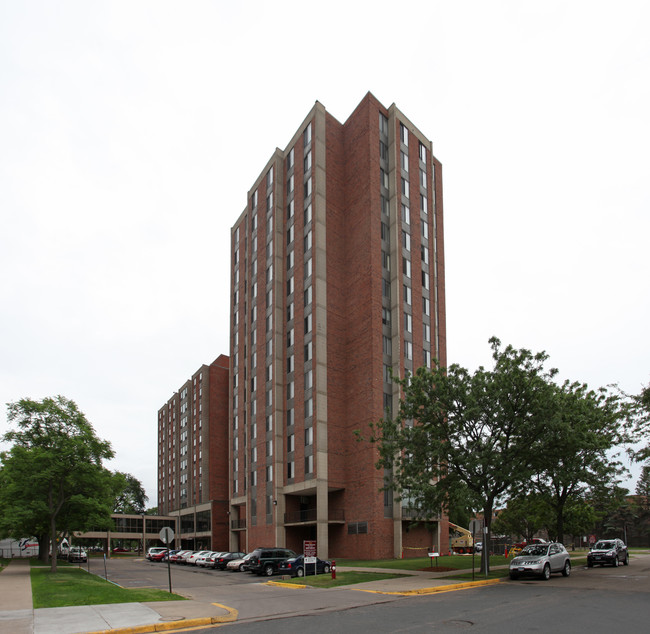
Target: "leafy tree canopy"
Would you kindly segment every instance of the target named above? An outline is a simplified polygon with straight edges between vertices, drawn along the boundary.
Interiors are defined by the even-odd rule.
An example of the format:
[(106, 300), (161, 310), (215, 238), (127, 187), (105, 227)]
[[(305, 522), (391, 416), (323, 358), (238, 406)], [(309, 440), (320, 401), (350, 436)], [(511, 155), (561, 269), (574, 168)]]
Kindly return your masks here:
[[(27, 399), (8, 404), (8, 421), (17, 427), (4, 434), (3, 441), (13, 443), (10, 450), (1, 454), (0, 479), (0, 532), (14, 536), (36, 535), (39, 539), (41, 557), (46, 561), (51, 544), (56, 544), (57, 537), (63, 531), (80, 531), (109, 522), (113, 501), (118, 490), (115, 476), (102, 466), (102, 461), (114, 457), (109, 443), (98, 438), (92, 426), (74, 402), (62, 396), (56, 396), (38, 401)], [(52, 571), (56, 570), (56, 556), (52, 556)]]
[(123, 486), (115, 501), (113, 512), (127, 514), (141, 514), (145, 512), (145, 508), (148, 497), (146, 494), (141, 482), (134, 476), (128, 473), (116, 472), (116, 476), (121, 479)]

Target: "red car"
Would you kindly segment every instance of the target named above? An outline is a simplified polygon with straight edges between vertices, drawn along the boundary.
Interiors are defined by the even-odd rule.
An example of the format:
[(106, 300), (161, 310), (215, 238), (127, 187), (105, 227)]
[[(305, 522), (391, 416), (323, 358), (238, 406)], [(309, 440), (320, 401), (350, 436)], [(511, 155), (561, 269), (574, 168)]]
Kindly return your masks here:
[(162, 551), (155, 553), (151, 554), (150, 561), (166, 561), (168, 551), (166, 550), (162, 550)]

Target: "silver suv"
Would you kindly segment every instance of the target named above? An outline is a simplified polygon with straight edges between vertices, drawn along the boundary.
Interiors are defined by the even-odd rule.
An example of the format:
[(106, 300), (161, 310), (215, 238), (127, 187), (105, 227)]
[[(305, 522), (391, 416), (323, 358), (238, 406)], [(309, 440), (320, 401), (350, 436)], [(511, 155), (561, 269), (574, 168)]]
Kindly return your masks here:
[(538, 576), (545, 580), (550, 578), (551, 573), (561, 572), (563, 576), (568, 577), (571, 572), (570, 556), (563, 545), (559, 543), (545, 543), (541, 544), (532, 544), (525, 547), (510, 563), (509, 572), (510, 578), (514, 580), (520, 576), (529, 575)]

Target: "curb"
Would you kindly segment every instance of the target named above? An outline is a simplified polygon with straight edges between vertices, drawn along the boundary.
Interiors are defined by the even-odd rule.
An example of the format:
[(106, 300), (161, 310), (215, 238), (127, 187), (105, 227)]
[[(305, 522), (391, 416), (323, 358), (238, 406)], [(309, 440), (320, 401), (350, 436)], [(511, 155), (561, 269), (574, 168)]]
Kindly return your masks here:
[(298, 584), (283, 582), (267, 581), (265, 585), (289, 588), (304, 589), (310, 586), (303, 584)]
[(228, 615), (212, 617), (204, 617), (189, 619), (184, 619), (172, 622), (164, 623), (158, 623), (133, 627), (119, 628), (89, 632), (86, 634), (143, 634), (153, 632), (162, 632), (193, 627), (208, 626), (216, 624), (230, 623), (236, 621), (238, 617), (238, 610), (217, 603), (213, 604), (228, 611)]
[(396, 591), (382, 591), (354, 588), (356, 591), (390, 595), (412, 596), (433, 594), (438, 593), (447, 592), (497, 584), (503, 580), (501, 578), (486, 580), (444, 585), (414, 590)]

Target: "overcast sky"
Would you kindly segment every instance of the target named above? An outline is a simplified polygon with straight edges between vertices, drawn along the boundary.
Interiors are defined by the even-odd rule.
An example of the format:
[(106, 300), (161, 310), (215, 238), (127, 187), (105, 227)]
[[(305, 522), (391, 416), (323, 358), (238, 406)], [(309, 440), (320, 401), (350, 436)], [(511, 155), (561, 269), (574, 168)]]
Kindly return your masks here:
[(317, 99), (342, 123), (369, 90), (387, 107), (394, 102), (432, 142), (443, 167), (449, 360), (473, 369), (490, 361), (488, 338), (495, 334), (505, 343), (547, 352), (562, 376), (597, 386), (615, 383), (635, 394), (650, 381), (650, 248), (650, 3), (644, 1), (496, 1), (476, 0), (276, 2), (50, 1), (0, 0), (0, 403), (0, 432), (7, 431), (4, 402), (61, 394), (74, 399), (117, 454), (109, 466), (138, 476), (156, 506), (156, 412), (199, 366), (228, 351), (230, 228), (246, 205), (246, 193), (276, 147), (284, 148)]

